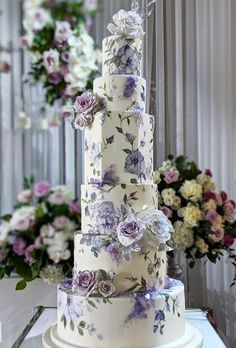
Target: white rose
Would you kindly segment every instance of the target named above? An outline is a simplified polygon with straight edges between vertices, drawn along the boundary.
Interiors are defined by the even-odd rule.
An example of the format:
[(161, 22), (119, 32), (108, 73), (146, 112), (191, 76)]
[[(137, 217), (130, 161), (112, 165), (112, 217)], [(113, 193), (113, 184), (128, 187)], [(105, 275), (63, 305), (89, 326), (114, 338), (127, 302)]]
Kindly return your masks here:
[(46, 224), (48, 225), (43, 225), (40, 229), (40, 233), (41, 237), (46, 238), (44, 237), (49, 237), (49, 238), (54, 236), (55, 232), (55, 230), (51, 224)]
[(171, 208), (174, 210), (178, 210), (180, 208), (181, 204), (181, 199), (180, 197), (176, 195), (173, 199), (173, 204), (172, 202)]
[(0, 226), (0, 247), (4, 246), (4, 245), (6, 242), (8, 238), (9, 233), (11, 230), (11, 226), (9, 222), (3, 221), (3, 222)]
[(161, 178), (160, 173), (157, 169), (155, 172), (154, 170), (153, 176), (153, 180), (155, 184), (159, 184), (161, 182)]
[(25, 190), (21, 192), (17, 195), (17, 198), (18, 202), (23, 203), (29, 203), (31, 201), (32, 197), (32, 191), (30, 190)]
[(202, 186), (195, 181), (197, 180), (186, 180), (182, 185), (179, 191), (183, 197), (187, 200), (191, 200), (193, 202), (198, 202), (202, 197)]
[(52, 19), (50, 15), (49, 11), (46, 10), (42, 8), (30, 8), (32, 9), (28, 9), (25, 13), (25, 18), (23, 22), (24, 29), (28, 32), (36, 32), (41, 30), (48, 24), (52, 22)]
[(57, 43), (63, 44), (63, 43), (68, 41), (68, 39), (72, 36), (72, 32), (70, 23), (66, 21), (57, 21), (56, 24), (55, 35), (55, 39)]
[(173, 197), (169, 196), (165, 196), (163, 199), (164, 204), (167, 206), (172, 206), (173, 204)]
[(163, 198), (168, 197), (172, 197), (173, 199), (176, 194), (176, 191), (174, 189), (170, 188), (162, 190), (161, 194)]
[(56, 72), (58, 72), (60, 68), (60, 64), (59, 57), (60, 57), (59, 52), (55, 49), (50, 49), (49, 51), (45, 51), (43, 54), (43, 63), (45, 68), (49, 74)]
[(85, 0), (84, 5), (85, 10), (90, 12), (91, 11), (95, 11), (97, 8), (98, 7), (97, 0)]
[(142, 25), (143, 21), (141, 16), (137, 13), (133, 11), (127, 11), (121, 10), (113, 16), (113, 20), (114, 24), (112, 23), (108, 24), (107, 29), (114, 35), (120, 36), (125, 38), (128, 40), (134, 40), (138, 38), (143, 38), (144, 34), (145, 34), (143, 30)]

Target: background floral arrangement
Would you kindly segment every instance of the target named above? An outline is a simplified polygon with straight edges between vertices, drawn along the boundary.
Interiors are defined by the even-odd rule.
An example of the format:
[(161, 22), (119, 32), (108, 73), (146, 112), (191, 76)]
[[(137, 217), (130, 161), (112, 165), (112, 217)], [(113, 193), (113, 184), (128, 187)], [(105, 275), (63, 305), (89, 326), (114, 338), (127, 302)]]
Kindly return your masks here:
[[(234, 201), (229, 199), (227, 194), (223, 191), (219, 192), (216, 191), (216, 186), (212, 179), (212, 174), (210, 170), (206, 170), (204, 174), (194, 162), (188, 162), (186, 158), (182, 156), (175, 159), (170, 155), (158, 170), (154, 172), (154, 182), (158, 184), (159, 196), (159, 209), (163, 211), (173, 224), (175, 229), (172, 240), (175, 248), (180, 251), (184, 252), (189, 260), (190, 268), (194, 267), (196, 260), (205, 257), (209, 260), (214, 263), (223, 256), (223, 250), (227, 251), (232, 264), (236, 267), (236, 255), (233, 246), (236, 235), (236, 222), (234, 219), (236, 205)], [(236, 281), (236, 276), (231, 284), (234, 285)]]
[(31, 55), (32, 59), (30, 75), (34, 81), (41, 81), (46, 91), (46, 102), (52, 105), (56, 99), (67, 99), (79, 94), (87, 88), (91, 88), (93, 80), (98, 72), (98, 64), (100, 57), (100, 51), (95, 48), (94, 40), (90, 35), (88, 31), (92, 23), (92, 19), (96, 12), (96, 0), (64, 1), (60, 0), (24, 0), (24, 23), (23, 23), (25, 34), (21, 39), (22, 46), (27, 48)]
[(25, 179), (24, 186), (24, 191), (20, 192), (17, 197), (17, 203), (12, 214), (6, 215), (2, 217), (2, 223), (0, 226), (0, 279), (5, 276), (10, 276), (12, 272), (16, 272), (22, 279), (18, 283), (15, 289), (19, 290), (25, 288), (28, 282), (38, 277), (49, 283), (56, 283), (67, 276), (72, 272), (73, 264), (73, 245), (74, 231), (80, 228), (80, 206), (71, 193), (65, 186), (58, 186), (51, 188), (47, 181), (43, 181), (33, 184), (33, 178)]

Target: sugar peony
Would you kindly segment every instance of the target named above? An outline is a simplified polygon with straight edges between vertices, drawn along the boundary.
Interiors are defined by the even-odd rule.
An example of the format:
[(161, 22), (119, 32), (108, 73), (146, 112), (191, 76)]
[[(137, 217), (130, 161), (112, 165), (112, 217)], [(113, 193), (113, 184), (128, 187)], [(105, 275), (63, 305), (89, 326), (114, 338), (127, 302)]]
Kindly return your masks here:
[(77, 276), (74, 277), (73, 282), (73, 287), (79, 295), (85, 296), (89, 296), (89, 295), (94, 288), (97, 283), (98, 279), (98, 272), (90, 271), (82, 271), (84, 272), (80, 272)]
[(123, 222), (120, 223), (117, 228), (117, 235), (119, 240), (122, 245), (126, 246), (126, 247), (131, 245), (141, 239), (143, 235), (145, 229), (145, 225), (142, 220), (133, 217), (127, 219)]

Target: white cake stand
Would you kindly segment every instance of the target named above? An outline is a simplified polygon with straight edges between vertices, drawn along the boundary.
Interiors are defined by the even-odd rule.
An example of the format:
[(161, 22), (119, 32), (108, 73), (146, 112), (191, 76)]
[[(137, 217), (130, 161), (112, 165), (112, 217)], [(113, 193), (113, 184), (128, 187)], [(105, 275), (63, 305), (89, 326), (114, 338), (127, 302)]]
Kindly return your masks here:
[[(155, 347), (158, 348), (201, 348), (203, 344), (203, 339), (202, 335), (199, 330), (188, 324), (186, 324), (186, 326), (185, 335), (180, 339), (171, 343), (165, 345), (157, 346)], [(84, 347), (71, 344), (70, 344), (65, 341), (60, 337), (58, 335), (57, 330), (57, 326), (55, 323), (54, 325), (48, 328), (44, 333), (42, 337), (43, 347), (46, 348), (86, 348)]]

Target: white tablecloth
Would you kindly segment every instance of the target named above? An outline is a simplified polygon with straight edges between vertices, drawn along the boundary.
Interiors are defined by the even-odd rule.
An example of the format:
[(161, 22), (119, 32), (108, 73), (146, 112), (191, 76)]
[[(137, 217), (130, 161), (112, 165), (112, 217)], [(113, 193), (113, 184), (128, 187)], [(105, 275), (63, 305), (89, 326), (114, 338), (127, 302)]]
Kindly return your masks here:
[[(186, 310), (186, 316), (187, 322), (200, 330), (202, 334), (204, 339), (204, 343), (203, 348), (224, 348), (226, 347), (217, 334), (207, 319), (205, 314), (199, 310)], [(45, 329), (56, 321), (56, 309), (46, 309), (40, 317), (34, 326), (29, 333), (26, 339), (21, 347), (24, 348), (42, 348), (41, 341), (41, 334)]]

